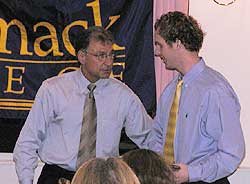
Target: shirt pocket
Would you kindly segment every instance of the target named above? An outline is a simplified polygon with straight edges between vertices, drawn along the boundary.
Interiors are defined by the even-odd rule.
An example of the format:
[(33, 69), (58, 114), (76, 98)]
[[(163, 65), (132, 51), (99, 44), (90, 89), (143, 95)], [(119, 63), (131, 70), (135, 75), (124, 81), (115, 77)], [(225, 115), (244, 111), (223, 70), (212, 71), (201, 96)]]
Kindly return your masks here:
[(83, 113), (83, 106), (75, 105), (69, 105), (63, 109), (63, 111), (57, 113), (54, 118), (53, 124), (56, 126), (60, 127), (64, 135), (65, 134), (73, 134), (77, 132), (80, 132), (83, 118), (82, 119)]

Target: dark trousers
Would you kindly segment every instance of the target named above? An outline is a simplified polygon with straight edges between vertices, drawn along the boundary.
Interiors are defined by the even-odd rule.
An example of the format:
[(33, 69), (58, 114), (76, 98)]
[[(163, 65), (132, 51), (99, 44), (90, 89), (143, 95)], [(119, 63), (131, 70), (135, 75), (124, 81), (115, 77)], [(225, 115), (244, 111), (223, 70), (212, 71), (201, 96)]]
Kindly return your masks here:
[(61, 178), (64, 178), (71, 181), (75, 173), (75, 172), (67, 170), (57, 166), (58, 165), (51, 165), (45, 164), (42, 170), (40, 177), (39, 176), (37, 184), (58, 184), (58, 180)]
[(230, 184), (230, 183), (226, 177), (221, 179), (220, 179), (212, 183), (202, 182), (204, 181), (195, 182), (185, 183), (188, 184)]

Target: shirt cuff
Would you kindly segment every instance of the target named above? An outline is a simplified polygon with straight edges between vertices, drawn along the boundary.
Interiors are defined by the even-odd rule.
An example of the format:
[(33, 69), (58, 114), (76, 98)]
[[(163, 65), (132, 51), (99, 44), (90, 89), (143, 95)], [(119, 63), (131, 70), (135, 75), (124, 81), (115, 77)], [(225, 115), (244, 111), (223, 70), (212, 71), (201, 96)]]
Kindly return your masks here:
[(33, 180), (29, 179), (22, 179), (24, 180), (20, 180), (19, 183), (22, 184), (33, 184)]
[(196, 182), (201, 180), (201, 167), (198, 166), (200, 165), (192, 166), (189, 165), (188, 167), (189, 181), (190, 182)]

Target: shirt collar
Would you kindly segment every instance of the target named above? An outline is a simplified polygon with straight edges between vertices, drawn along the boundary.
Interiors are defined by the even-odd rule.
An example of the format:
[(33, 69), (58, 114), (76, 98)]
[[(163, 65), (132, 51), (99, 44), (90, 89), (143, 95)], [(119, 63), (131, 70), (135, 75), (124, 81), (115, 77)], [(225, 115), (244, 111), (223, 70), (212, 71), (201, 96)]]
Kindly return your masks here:
[(199, 61), (199, 62), (192, 67), (190, 71), (186, 73), (183, 77), (183, 83), (188, 85), (190, 83), (205, 69), (206, 65), (203, 59), (201, 57)]
[[(87, 94), (90, 91), (87, 88), (87, 87), (91, 82), (86, 79), (86, 78), (81, 71), (81, 69), (76, 71), (78, 72), (77, 73), (76, 80), (79, 91), (81, 93)], [(108, 85), (109, 79), (99, 79), (99, 80), (95, 82), (96, 86), (96, 90), (95, 88), (94, 93), (100, 93), (103, 88), (107, 85)]]

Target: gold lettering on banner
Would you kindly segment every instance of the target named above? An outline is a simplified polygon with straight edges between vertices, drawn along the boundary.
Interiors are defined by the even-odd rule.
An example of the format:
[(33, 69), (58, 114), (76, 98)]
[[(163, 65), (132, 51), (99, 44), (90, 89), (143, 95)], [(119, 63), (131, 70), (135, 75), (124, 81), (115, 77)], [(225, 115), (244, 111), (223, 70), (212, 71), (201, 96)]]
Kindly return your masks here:
[(119, 79), (118, 78), (122, 81), (123, 79), (123, 72), (125, 68), (125, 62), (116, 62), (114, 63), (113, 64), (113, 68), (121, 68), (118, 74), (115, 74), (112, 72), (110, 77), (115, 78)]
[(105, 29), (107, 29), (113, 25), (120, 17), (120, 15), (114, 15), (116, 16), (111, 16), (109, 17), (110, 23), (108, 25)]
[[(9, 20), (9, 23), (0, 17), (0, 53), (9, 55), (5, 58), (0, 56), (0, 63), (6, 62), (6, 63), (18, 63), (18, 66), (4, 66), (8, 72), (7, 77), (7, 83), (4, 89), (3, 93), (10, 93), (20, 95), (24, 94), (27, 90), (23, 85), (23, 76), (24, 72), (27, 72), (27, 68), (25, 68), (25, 64), (50, 64), (48, 65), (77, 63), (77, 60), (61, 60), (57, 58), (65, 55), (64, 51), (75, 57), (75, 51), (74, 46), (70, 38), (70, 31), (77, 26), (84, 29), (88, 29), (89, 24), (87, 20), (78, 20), (71, 22), (63, 28), (62, 32), (57, 32), (56, 26), (48, 22), (36, 22), (33, 26), (33, 33), (40, 33), (40, 29), (46, 29), (45, 33), (34, 38), (34, 43), (28, 42), (28, 34), (31, 30), (27, 31), (24, 23), (16, 19)], [(113, 49), (116, 54), (117, 61), (113, 63), (113, 68), (110, 77), (123, 80), (123, 74), (125, 67), (125, 47), (113, 43)], [(34, 100), (22, 99), (0, 99), (0, 109), (9, 110), (30, 110)], [(103, 24), (101, 14), (100, 0), (93, 0), (83, 5), (87, 7), (93, 12), (94, 26), (102, 26)], [(20, 42), (14, 44), (20, 44), (20, 46), (19, 57), (16, 57), (16, 53), (13, 54), (14, 50), (10, 50), (13, 48), (8, 48), (8, 36), (10, 39), (10, 30), (14, 29), (19, 31), (16, 35), (20, 38)], [(120, 15), (112, 15), (107, 18), (110, 20), (105, 20), (105, 29), (108, 29), (120, 19)], [(59, 75), (70, 71), (79, 70), (79, 67), (72, 66), (66, 66), (57, 73)], [(42, 58), (36, 59), (32, 57), (21, 57), (24, 56), (33, 56), (33, 54)], [(55, 57), (47, 61), (45, 57), (49, 55)], [(59, 45), (60, 35), (63, 43)], [(47, 47), (42, 47), (42, 43), (48, 45)], [(30, 48), (31, 51), (27, 50)]]
[[(37, 32), (38, 28), (41, 27), (48, 29), (50, 35), (41, 36), (36, 39), (34, 43), (34, 52), (37, 56), (44, 57), (51, 53), (55, 56), (63, 56), (64, 54), (59, 49), (59, 45), (57, 36), (57, 32), (54, 26), (48, 22), (39, 22), (33, 26), (33, 32)], [(27, 31), (23, 23), (16, 19), (11, 20), (7, 25), (6, 21), (0, 18), (0, 53), (12, 54), (12, 51), (6, 48), (8, 31), (11, 26), (17, 26), (20, 32), (21, 38), (21, 42), (20, 55), (27, 55), (32, 56), (33, 52), (28, 52), (28, 46)], [(87, 30), (89, 21), (79, 20), (71, 23), (65, 27), (62, 33), (62, 38), (64, 45), (66, 49), (71, 55), (75, 56), (75, 50), (69, 38), (69, 32), (72, 27), (76, 26), (80, 26)], [(94, 22), (96, 26), (102, 26), (100, 4), (99, 0), (96, 0), (86, 4), (87, 7), (91, 7), (93, 12)], [(110, 28), (120, 17), (120, 15), (109, 16), (110, 23), (104, 28), (106, 29)], [(41, 43), (46, 40), (51, 40), (51, 47), (47, 50), (43, 50), (41, 47)]]
[(11, 110), (30, 110), (34, 102), (34, 100), (20, 99), (16, 99), (4, 98), (0, 98), (0, 109)]
[[(42, 36), (36, 39), (34, 43), (34, 50), (37, 55), (43, 57), (41, 56), (46, 56), (50, 53), (52, 52), (53, 54), (53, 56), (63, 56), (63, 53), (59, 51), (59, 47), (56, 30), (54, 26), (47, 22), (41, 22), (35, 25), (34, 26), (34, 32), (36, 32), (38, 27), (44, 27), (48, 29), (50, 33), (50, 35)], [(51, 48), (46, 51), (42, 50), (40, 46), (41, 42), (48, 39), (52, 40), (51, 41)]]
[[(100, 7), (100, 3), (99, 0), (96, 0), (92, 2), (86, 4), (87, 7), (91, 7), (92, 8), (94, 20), (95, 26), (102, 26), (101, 13)], [(107, 29), (113, 25), (120, 17), (120, 15), (113, 15), (115, 16), (110, 16), (109, 19), (110, 21), (109, 24), (104, 28)]]
[[(118, 75), (117, 72), (115, 75), (112, 71), (111, 76), (112, 78), (116, 78), (121, 80), (122, 82), (123, 80), (123, 72), (125, 68), (125, 63), (124, 61), (122, 62), (117, 62), (113, 63), (113, 68), (120, 68)], [(113, 50), (118, 51), (126, 50), (125, 49), (125, 47), (120, 46), (115, 43), (114, 45), (113, 43)], [(119, 58), (125, 58), (125, 55), (123, 54), (118, 54), (114, 57)]]
[(29, 52), (28, 49), (27, 32), (24, 25), (19, 21), (15, 19), (14, 19), (7, 24), (6, 21), (0, 18), (0, 52), (3, 53), (10, 54), (13, 52), (9, 50), (7, 50), (6, 46), (7, 42), (7, 38), (8, 30), (11, 26), (15, 26), (14, 25), (18, 27), (21, 35), (21, 42), (20, 55), (32, 55), (32, 52)]
[(101, 15), (100, 9), (100, 5), (99, 0), (96, 0), (90, 3), (87, 3), (86, 6), (88, 7), (92, 7), (93, 12), (94, 20), (96, 26), (102, 26)]
[(13, 83), (14, 82), (19, 82), (17, 83), (22, 84), (22, 74), (20, 77), (16, 78), (12, 75), (14, 75), (14, 70), (18, 70), (22, 72), (20, 73), (24, 73), (25, 69), (25, 67), (18, 67), (10, 66), (6, 66), (4, 67), (8, 69), (8, 80), (7, 89), (3, 92), (6, 93), (22, 94), (24, 93), (24, 88), (23, 86), (21, 90), (16, 90), (12, 89)]
[(116, 43), (112, 45), (113, 49), (116, 50), (125, 50), (125, 49), (124, 45), (123, 47), (118, 45)]
[(65, 28), (63, 31), (62, 36), (64, 44), (66, 49), (71, 55), (75, 56), (76, 54), (75, 55), (75, 50), (73, 46), (70, 41), (69, 37), (69, 33), (70, 29), (74, 26), (81, 26), (86, 29), (88, 28), (88, 22), (86, 21), (77, 21), (73, 22), (67, 26)]

